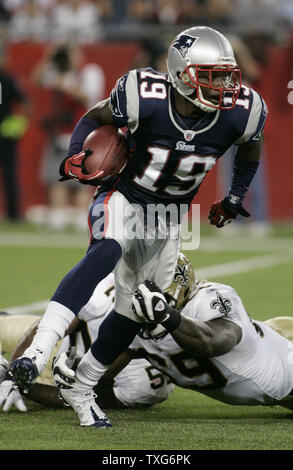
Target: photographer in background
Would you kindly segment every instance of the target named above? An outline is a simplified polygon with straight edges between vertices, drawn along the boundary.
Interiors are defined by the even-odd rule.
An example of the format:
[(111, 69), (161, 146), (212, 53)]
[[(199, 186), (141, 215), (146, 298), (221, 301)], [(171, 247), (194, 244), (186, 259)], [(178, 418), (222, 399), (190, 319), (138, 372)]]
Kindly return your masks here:
[(79, 47), (60, 45), (53, 48), (49, 47), (44, 57), (34, 70), (33, 75), (34, 82), (52, 92), (52, 100), (48, 105), (49, 113), (43, 120), (41, 124), (47, 133), (47, 144), (45, 149), (41, 171), (41, 178), (48, 187), (48, 212), (46, 218), (46, 223), (49, 228), (57, 230), (63, 229), (73, 223), (75, 228), (84, 230), (87, 226), (86, 209), (91, 195), (89, 187), (78, 185), (73, 181), (69, 181), (62, 185), (58, 182), (59, 176), (58, 169), (68, 147), (72, 131), (75, 123), (84, 112), (85, 107), (90, 107), (103, 98), (104, 88), (104, 75), (102, 69), (96, 64), (88, 64), (83, 66), (83, 56)]

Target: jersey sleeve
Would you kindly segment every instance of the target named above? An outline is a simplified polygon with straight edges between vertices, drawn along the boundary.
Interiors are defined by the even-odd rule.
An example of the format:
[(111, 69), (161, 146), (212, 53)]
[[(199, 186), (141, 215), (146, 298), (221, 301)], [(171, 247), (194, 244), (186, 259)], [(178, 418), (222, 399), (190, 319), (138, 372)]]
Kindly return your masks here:
[(231, 321), (235, 323), (242, 328), (242, 315), (247, 315), (240, 298), (236, 292), (232, 287), (221, 284), (213, 283), (199, 290), (199, 291), (196, 295), (186, 306), (181, 313), (200, 321), (205, 322), (220, 318)]
[(125, 126), (129, 128), (131, 132), (134, 132), (138, 126), (139, 120), (139, 102), (138, 83), (137, 70), (132, 70), (117, 80), (117, 81), (115, 86), (111, 92), (110, 99), (110, 105), (115, 126), (119, 127), (123, 127)]
[(160, 101), (167, 96), (166, 79), (166, 75), (149, 68), (143, 69), (131, 70), (117, 81), (115, 86), (110, 95), (110, 105), (115, 126), (120, 127), (126, 126), (133, 133), (137, 130), (140, 121), (151, 116)]
[[(248, 114), (244, 120), (240, 119), (241, 125), (240, 136), (235, 142), (236, 145), (240, 145), (246, 143), (255, 141), (259, 139), (262, 132), (264, 128), (268, 112), (268, 108), (264, 100), (255, 90), (244, 87), (244, 91), (242, 99), (239, 99), (239, 102), (243, 104), (243, 107), (248, 106), (248, 110), (246, 112), (248, 111)], [(241, 112), (242, 116), (244, 115), (244, 112)]]

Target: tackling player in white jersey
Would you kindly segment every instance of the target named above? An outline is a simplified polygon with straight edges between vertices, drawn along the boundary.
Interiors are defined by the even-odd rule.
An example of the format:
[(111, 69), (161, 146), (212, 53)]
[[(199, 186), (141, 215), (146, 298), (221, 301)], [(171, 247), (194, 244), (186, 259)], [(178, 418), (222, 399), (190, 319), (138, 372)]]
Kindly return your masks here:
[(293, 409), (293, 350), (292, 339), (293, 317), (279, 317), (263, 322), (251, 320), (237, 292), (230, 286), (214, 282), (204, 281), (197, 282), (188, 302), (181, 312), (169, 306), (162, 292), (152, 283), (147, 281), (140, 285), (134, 296), (134, 310), (139, 317), (145, 319), (149, 337), (158, 338), (152, 341), (136, 337), (132, 345), (133, 357), (146, 357), (156, 367), (169, 376), (173, 383), (202, 393), (220, 401), (234, 405), (282, 405)]
[[(231, 286), (207, 281), (195, 281), (192, 265), (184, 255), (180, 254), (171, 285), (164, 293), (164, 299), (156, 287), (152, 286), (152, 291), (140, 285), (140, 295), (133, 300), (138, 314), (143, 308), (148, 319), (140, 333), (129, 349), (114, 366), (118, 368), (135, 358), (133, 364), (136, 368), (137, 376), (146, 369), (146, 364), (137, 362), (137, 358), (145, 358), (157, 369), (163, 373), (163, 380), (168, 376), (172, 382), (182, 387), (197, 391), (220, 401), (234, 405), (279, 405), (293, 409), (293, 401), (291, 393), (293, 386), (293, 317), (277, 317), (263, 322), (251, 320), (237, 292)], [(113, 279), (111, 274), (95, 291), (88, 305), (83, 311), (85, 318), (98, 318), (102, 311), (110, 311), (113, 295)], [(159, 324), (148, 317), (157, 316), (151, 304), (154, 299), (155, 308), (161, 299), (165, 308), (167, 299), (169, 306), (167, 310), (171, 318), (175, 311), (180, 315), (180, 323), (173, 332), (168, 333), (164, 319)], [(117, 387), (113, 389), (116, 396), (123, 402), (118, 390), (125, 395), (129, 393), (128, 378), (131, 362), (116, 378)], [(141, 403), (140, 394), (142, 390), (136, 389), (135, 403)], [(57, 381), (62, 383), (62, 379), (55, 374)], [(157, 377), (157, 385), (161, 384), (161, 379)], [(74, 372), (68, 379), (74, 380)], [(165, 314), (164, 309), (158, 311)], [(68, 385), (68, 380), (63, 383)]]
[[(55, 355), (60, 355), (64, 352), (68, 354), (72, 346), (76, 347), (76, 357), (82, 357), (88, 349), (96, 336), (103, 319), (111, 312), (114, 299), (114, 277), (112, 273), (96, 287), (94, 294), (86, 306), (82, 308), (64, 339), (58, 343), (46, 367), (31, 386), (28, 398), (44, 405), (56, 407), (64, 406), (64, 402), (59, 397), (59, 390), (54, 384), (52, 372), (52, 361)], [(115, 368), (110, 368), (100, 381), (95, 391), (99, 397), (99, 401), (105, 409), (132, 408), (138, 408), (153, 405), (166, 399), (173, 390), (174, 386), (166, 376), (158, 371), (146, 359), (139, 359), (128, 364), (121, 372)], [(12, 360), (19, 356), (32, 340), (36, 331), (39, 321), (37, 315), (17, 315), (1, 314), (0, 319), (0, 345), (5, 352), (12, 353)], [(0, 392), (0, 405), (7, 412), (14, 404), (19, 411), (28, 411), (18, 390), (12, 387), (12, 381), (4, 377), (8, 366), (8, 361), (0, 354)]]

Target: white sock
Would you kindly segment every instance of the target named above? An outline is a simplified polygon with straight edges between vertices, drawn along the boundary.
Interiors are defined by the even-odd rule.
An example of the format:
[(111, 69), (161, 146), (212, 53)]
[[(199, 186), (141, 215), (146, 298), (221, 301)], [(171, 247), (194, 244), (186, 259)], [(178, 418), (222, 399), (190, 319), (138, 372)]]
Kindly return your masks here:
[(40, 373), (47, 364), (51, 354), (59, 339), (63, 337), (65, 332), (75, 317), (73, 312), (63, 305), (55, 301), (51, 301), (48, 306), (39, 324), (37, 331), (31, 344), (24, 352), (22, 356), (31, 357), (36, 357), (35, 361), (39, 372)]
[(103, 374), (104, 374), (108, 367), (104, 365), (97, 361), (89, 349), (80, 362), (76, 371), (76, 380), (78, 383), (78, 385), (85, 389), (92, 388), (96, 385)]

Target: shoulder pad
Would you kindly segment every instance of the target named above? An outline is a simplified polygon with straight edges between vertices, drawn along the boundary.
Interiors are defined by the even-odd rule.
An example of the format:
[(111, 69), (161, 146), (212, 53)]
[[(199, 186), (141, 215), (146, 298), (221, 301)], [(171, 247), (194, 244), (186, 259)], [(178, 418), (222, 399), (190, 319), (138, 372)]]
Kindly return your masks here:
[(264, 128), (268, 111), (266, 104), (262, 97), (257, 92), (251, 88), (246, 87), (242, 87), (236, 106), (234, 109), (237, 114), (237, 118), (235, 121), (238, 129), (239, 137), (235, 142), (236, 146), (242, 144), (256, 140), (258, 140)]

